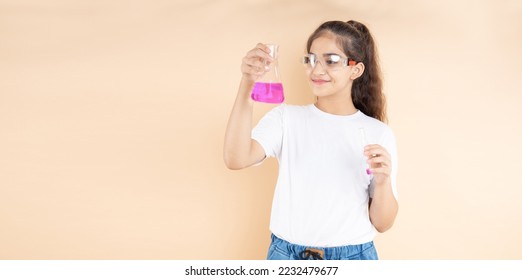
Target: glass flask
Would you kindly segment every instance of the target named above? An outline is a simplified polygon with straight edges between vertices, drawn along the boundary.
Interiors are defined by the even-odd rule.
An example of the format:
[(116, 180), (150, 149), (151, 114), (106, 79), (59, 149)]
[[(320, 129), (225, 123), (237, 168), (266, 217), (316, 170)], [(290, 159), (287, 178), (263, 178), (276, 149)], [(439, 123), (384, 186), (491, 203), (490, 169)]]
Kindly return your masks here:
[(278, 45), (272, 44), (265, 44), (270, 50), (270, 56), (274, 59), (272, 63), (268, 64), (269, 69), (255, 84), (251, 94), (251, 98), (256, 101), (260, 102), (269, 103), (274, 103), (276, 104), (284, 102), (284, 95), (282, 83), (280, 77), (278, 62)]

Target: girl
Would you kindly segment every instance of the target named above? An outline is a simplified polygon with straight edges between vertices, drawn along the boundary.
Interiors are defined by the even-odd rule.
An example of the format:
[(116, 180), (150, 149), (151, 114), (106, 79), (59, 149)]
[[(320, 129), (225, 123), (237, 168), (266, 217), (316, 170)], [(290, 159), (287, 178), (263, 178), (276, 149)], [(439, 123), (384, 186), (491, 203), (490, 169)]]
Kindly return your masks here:
[(224, 161), (229, 169), (240, 169), (261, 163), (266, 157), (277, 157), (279, 164), (279, 173), (273, 200), (270, 224), (272, 239), (267, 259), (379, 259), (373, 243), (376, 232), (384, 232), (392, 226), (398, 210), (396, 185), (397, 159), (395, 138), (390, 128), (386, 125), (385, 100), (382, 90), (381, 76), (373, 39), (367, 27), (361, 23), (352, 20), (347, 22), (331, 21), (323, 23), (309, 37), (306, 47), (307, 53), (303, 59), (311, 88), (317, 102), (304, 106), (295, 106), (283, 104), (274, 108), (261, 119), (255, 128), (251, 130), (253, 106), (254, 102), (249, 97), (256, 80), (265, 73), (265, 64), (273, 61), (266, 46), (260, 43), (244, 57), (241, 65), (242, 77), (235, 103), (230, 116), (226, 132), (224, 148)]

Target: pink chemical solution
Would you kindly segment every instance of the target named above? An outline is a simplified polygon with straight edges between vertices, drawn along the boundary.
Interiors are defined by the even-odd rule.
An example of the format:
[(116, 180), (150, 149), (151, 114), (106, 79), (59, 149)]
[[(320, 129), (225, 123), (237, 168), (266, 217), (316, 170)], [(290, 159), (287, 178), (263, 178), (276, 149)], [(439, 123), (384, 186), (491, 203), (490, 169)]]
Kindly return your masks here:
[(252, 91), (251, 96), (252, 99), (259, 102), (272, 103), (282, 103), (284, 100), (284, 95), (282, 83), (268, 83), (256, 82)]

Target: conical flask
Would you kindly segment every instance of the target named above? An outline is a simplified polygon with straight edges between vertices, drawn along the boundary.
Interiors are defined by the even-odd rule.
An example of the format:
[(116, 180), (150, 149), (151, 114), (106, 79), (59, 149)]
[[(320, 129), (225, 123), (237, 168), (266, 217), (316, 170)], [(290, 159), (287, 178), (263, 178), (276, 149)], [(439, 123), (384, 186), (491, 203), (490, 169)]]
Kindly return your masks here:
[(272, 44), (267, 44), (267, 46), (270, 50), (270, 56), (274, 59), (273, 62), (268, 65), (269, 69), (255, 84), (251, 94), (252, 99), (259, 102), (272, 103), (278, 104), (284, 102), (284, 93), (282, 83), (280, 77), (278, 62), (278, 45)]

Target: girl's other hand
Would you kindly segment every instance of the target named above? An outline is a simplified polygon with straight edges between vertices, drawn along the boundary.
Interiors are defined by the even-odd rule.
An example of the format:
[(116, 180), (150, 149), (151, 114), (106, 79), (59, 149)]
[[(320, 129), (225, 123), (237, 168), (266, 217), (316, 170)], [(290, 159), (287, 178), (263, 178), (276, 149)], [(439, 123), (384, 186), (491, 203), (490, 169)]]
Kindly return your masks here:
[(391, 157), (385, 148), (377, 144), (373, 144), (365, 146), (364, 151), (364, 155), (368, 157), (367, 163), (370, 165), (370, 170), (374, 176), (374, 180), (376, 184), (383, 183), (389, 179), (391, 172), (392, 166), (391, 161)]

